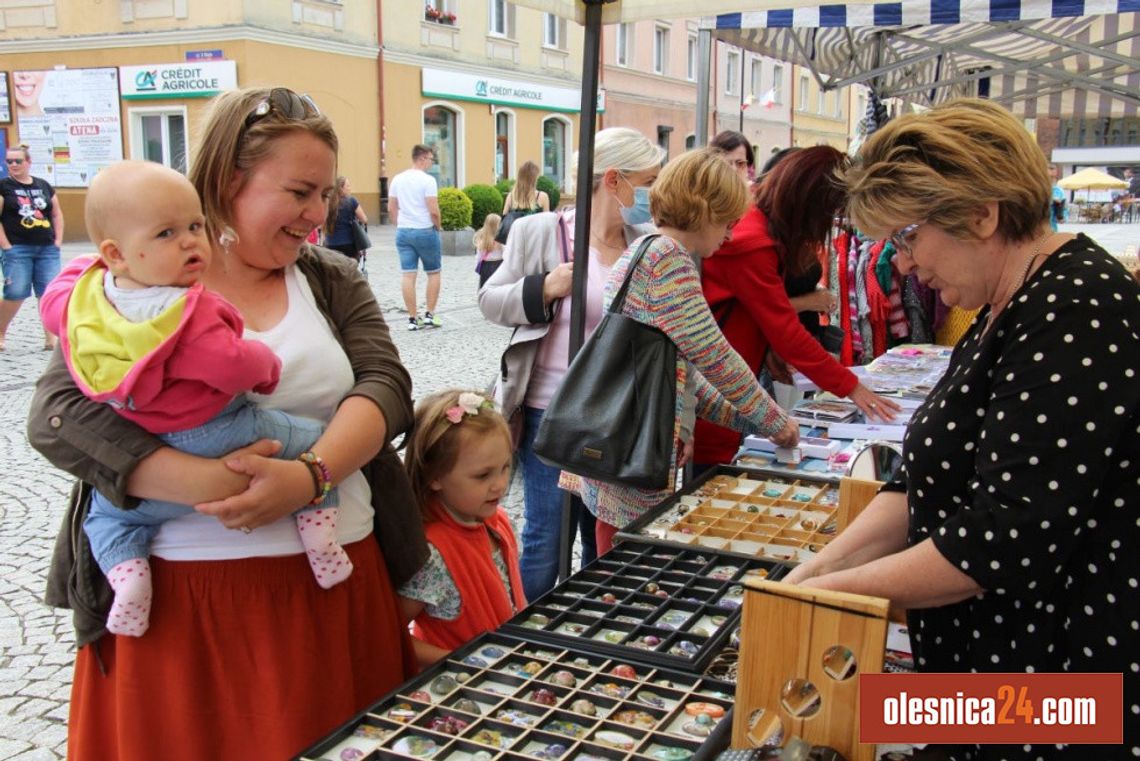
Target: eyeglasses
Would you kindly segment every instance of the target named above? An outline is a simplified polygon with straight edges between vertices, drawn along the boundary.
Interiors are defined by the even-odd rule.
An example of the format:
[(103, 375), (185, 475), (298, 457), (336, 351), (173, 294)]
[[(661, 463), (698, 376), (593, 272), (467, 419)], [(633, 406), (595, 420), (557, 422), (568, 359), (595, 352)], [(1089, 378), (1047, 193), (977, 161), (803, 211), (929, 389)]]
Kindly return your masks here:
[(271, 89), (266, 98), (259, 102), (246, 118), (241, 133), (238, 138), (238, 144), (244, 137), (245, 133), (250, 127), (271, 114), (279, 114), (283, 120), (300, 120), (322, 114), (311, 97), (306, 94), (298, 94), (287, 88), (278, 88)]
[(6, 158), (6, 163), (10, 165), (21, 165), (26, 162), (24, 158)]
[(924, 221), (911, 224), (904, 227), (890, 235), (889, 239), (894, 246), (899, 252), (904, 253), (909, 257), (913, 258), (912, 238), (917, 229), (927, 222)]

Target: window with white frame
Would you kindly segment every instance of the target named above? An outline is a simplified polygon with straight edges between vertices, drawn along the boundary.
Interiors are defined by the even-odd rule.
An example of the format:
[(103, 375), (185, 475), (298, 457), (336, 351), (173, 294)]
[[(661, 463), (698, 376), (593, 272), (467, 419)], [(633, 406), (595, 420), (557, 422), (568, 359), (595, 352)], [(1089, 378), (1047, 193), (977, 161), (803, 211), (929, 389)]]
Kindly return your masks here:
[(737, 51), (729, 51), (727, 55), (725, 82), (725, 94), (734, 94), (738, 91), (740, 71), (740, 53)]
[(567, 175), (566, 166), (570, 133), (568, 122), (558, 117), (548, 117), (543, 123), (543, 174), (553, 180), (559, 188), (565, 188)]
[(507, 0), (488, 0), (489, 4), (488, 15), (488, 28), (490, 34), (514, 38), (514, 5)]
[(186, 129), (186, 108), (138, 108), (130, 110), (131, 146), (131, 158), (159, 163), (185, 174), (188, 169), (187, 134)]
[(783, 102), (782, 89), (784, 74), (784, 69), (783, 65), (777, 64), (773, 66), (773, 77), (771, 89), (773, 93), (773, 103), (780, 104)]
[(668, 74), (669, 42), (669, 28), (664, 26), (655, 26), (654, 31), (654, 38), (653, 61), (654, 72), (658, 74)]
[(631, 29), (629, 23), (619, 23), (616, 30), (615, 39), (616, 47), (615, 51), (617, 64), (623, 66), (629, 66), (631, 59)]
[(817, 91), (817, 113), (824, 114), (827, 112), (826, 106), (827, 100), (829, 94), (821, 88)]
[(806, 111), (808, 107), (809, 89), (809, 80), (807, 75), (803, 74), (800, 78), (799, 85), (799, 110)]
[(762, 86), (762, 59), (752, 59), (750, 66), (749, 93), (758, 99), (762, 96), (764, 92)]
[(695, 36), (689, 35), (687, 43), (687, 57), (686, 76), (688, 80), (695, 81), (697, 74), (698, 42)]
[(555, 14), (549, 13), (544, 13), (544, 22), (543, 26), (544, 30), (543, 41), (544, 46), (559, 49), (565, 49), (566, 41), (566, 21)]
[(842, 118), (844, 114), (843, 106), (844, 106), (845, 97), (849, 91), (845, 89), (842, 92), (837, 90), (836, 93), (835, 106), (835, 110), (834, 114), (836, 118)]

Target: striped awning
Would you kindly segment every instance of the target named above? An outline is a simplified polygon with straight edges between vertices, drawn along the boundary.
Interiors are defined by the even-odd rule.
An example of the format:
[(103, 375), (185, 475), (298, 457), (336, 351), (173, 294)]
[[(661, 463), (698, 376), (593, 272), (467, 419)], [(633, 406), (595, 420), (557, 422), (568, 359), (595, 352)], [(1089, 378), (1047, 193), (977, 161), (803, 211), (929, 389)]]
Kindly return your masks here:
[(1021, 116), (1135, 116), (1140, 105), (1140, 0), (906, 0), (902, 2), (823, 6), (726, 14), (702, 19), (702, 28), (711, 28), (716, 38), (757, 53), (810, 67), (826, 89), (860, 82), (871, 86), (882, 96), (928, 105), (964, 95), (982, 95), (1003, 103)]

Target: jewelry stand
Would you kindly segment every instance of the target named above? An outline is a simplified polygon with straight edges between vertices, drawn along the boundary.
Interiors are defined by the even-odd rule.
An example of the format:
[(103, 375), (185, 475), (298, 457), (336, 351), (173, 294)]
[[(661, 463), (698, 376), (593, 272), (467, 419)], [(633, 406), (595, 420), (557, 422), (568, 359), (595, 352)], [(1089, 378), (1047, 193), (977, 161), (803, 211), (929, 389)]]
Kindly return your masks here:
[(889, 603), (886, 599), (807, 588), (775, 582), (751, 581), (745, 584), (739, 668), (731, 747), (782, 746), (793, 735), (813, 744), (831, 746), (851, 761), (874, 761), (875, 745), (859, 743), (858, 702), (860, 673), (882, 672)]

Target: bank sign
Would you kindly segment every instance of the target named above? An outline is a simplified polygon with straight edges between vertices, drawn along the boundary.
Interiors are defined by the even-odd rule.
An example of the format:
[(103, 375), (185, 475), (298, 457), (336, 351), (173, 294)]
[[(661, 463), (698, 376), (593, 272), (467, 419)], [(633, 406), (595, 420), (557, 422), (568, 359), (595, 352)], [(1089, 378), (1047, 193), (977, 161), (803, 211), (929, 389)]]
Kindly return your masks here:
[(122, 98), (126, 100), (193, 98), (211, 97), (223, 91), (237, 88), (236, 61), (224, 60), (120, 67), (119, 74)]
[[(454, 71), (423, 68), (422, 73), (422, 94), (426, 97), (436, 97), (561, 112), (576, 113), (580, 111), (581, 90), (577, 88), (559, 87), (518, 80), (491, 77)], [(598, 112), (604, 111), (604, 92), (598, 92)]]

